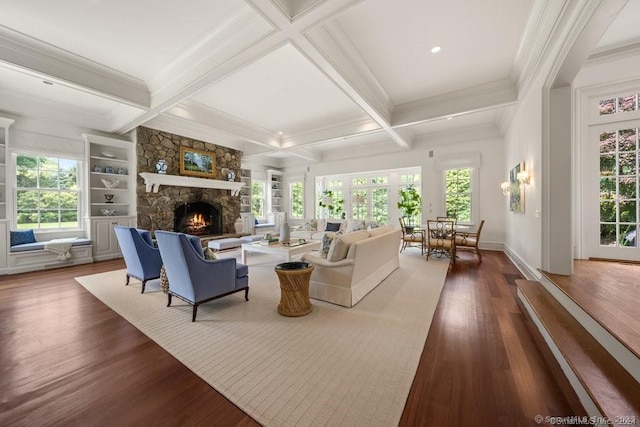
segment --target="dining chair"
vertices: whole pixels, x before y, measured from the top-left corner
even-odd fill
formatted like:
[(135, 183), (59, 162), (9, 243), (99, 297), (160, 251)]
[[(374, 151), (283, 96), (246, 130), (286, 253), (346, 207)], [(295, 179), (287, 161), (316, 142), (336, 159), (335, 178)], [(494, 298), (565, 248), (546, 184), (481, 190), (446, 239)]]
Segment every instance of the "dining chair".
[(404, 218), (400, 217), (399, 220), (402, 233), (402, 245), (400, 251), (401, 252), (408, 247), (415, 247), (419, 246), (421, 249), (421, 255), (424, 255), (425, 249), (425, 231), (421, 229), (417, 229), (414, 227), (410, 227), (406, 225)]
[(453, 221), (454, 228), (454, 230), (457, 225), (457, 218), (453, 217), (441, 216), (437, 216), (436, 219), (438, 221)]
[(468, 251), (474, 253), (478, 256), (480, 262), (482, 262), (482, 255), (478, 247), (480, 239), (481, 232), (485, 221), (482, 220), (476, 232), (466, 232), (456, 231), (455, 236), (455, 242), (456, 250)]
[(453, 221), (439, 220), (428, 220), (427, 225), (427, 262), (432, 254), (440, 259), (443, 256), (448, 256), (453, 263), (455, 263), (455, 229)]

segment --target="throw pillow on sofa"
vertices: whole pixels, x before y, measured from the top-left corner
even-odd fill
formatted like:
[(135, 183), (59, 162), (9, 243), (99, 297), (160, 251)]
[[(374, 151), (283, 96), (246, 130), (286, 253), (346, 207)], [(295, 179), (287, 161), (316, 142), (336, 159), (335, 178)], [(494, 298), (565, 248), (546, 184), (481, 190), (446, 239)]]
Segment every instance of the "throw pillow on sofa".
[(353, 232), (361, 230), (366, 230), (367, 226), (366, 228), (365, 220), (352, 220), (351, 225), (350, 231)]
[(331, 243), (327, 259), (332, 262), (339, 261), (346, 258), (349, 249), (353, 243), (369, 238), (369, 233), (365, 230), (361, 230), (355, 232), (336, 236)]
[(316, 231), (317, 229), (317, 221), (314, 219), (308, 219), (306, 220), (305, 220), (302, 226), (302, 230), (307, 231)]
[(332, 242), (334, 238), (334, 234), (332, 233), (325, 233), (322, 239), (322, 242), (320, 252), (320, 256), (323, 258), (327, 258), (330, 248)]
[(326, 226), (325, 231), (330, 232), (336, 232), (340, 230), (340, 228), (341, 224), (339, 223), (327, 222)]

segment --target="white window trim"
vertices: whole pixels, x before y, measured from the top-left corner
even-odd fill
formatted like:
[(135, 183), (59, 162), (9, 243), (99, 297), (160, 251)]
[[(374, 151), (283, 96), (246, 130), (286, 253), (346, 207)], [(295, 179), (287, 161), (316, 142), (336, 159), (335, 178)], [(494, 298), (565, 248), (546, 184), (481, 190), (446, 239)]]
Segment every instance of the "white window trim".
[(84, 174), (85, 172), (84, 157), (72, 154), (64, 153), (48, 153), (21, 149), (9, 148), (8, 153), (8, 160), (5, 165), (11, 180), (11, 187), (6, 188), (7, 193), (6, 195), (7, 208), (6, 212), (11, 214), (10, 224), (12, 229), (17, 229), (17, 207), (16, 203), (17, 191), (17, 173), (16, 164), (18, 155), (45, 157), (64, 158), (70, 160), (74, 160), (78, 162), (78, 173), (77, 177), (78, 181), (78, 227), (74, 228), (56, 228), (52, 229), (42, 228), (37, 230), (38, 235), (55, 235), (57, 234), (85, 230), (83, 219), (86, 215), (84, 208), (86, 200), (86, 196)]
[[(576, 106), (575, 124), (574, 131), (576, 136), (574, 143), (575, 156), (574, 167), (574, 192), (575, 196), (574, 207), (576, 214), (574, 221), (575, 258), (584, 259), (591, 257), (596, 257), (635, 260), (640, 260), (640, 254), (637, 248), (611, 248), (599, 246), (599, 228), (594, 230), (594, 225), (599, 218), (599, 204), (596, 210), (595, 194), (599, 193), (599, 178), (596, 192), (595, 179), (592, 173), (594, 169), (599, 176), (599, 165), (595, 160), (600, 156), (595, 154), (592, 144), (595, 133), (620, 125), (625, 126), (630, 122), (640, 118), (640, 110), (600, 116), (597, 112), (600, 100), (605, 98), (623, 96), (635, 91), (640, 94), (640, 79), (633, 79), (618, 83), (605, 82), (577, 88), (573, 99)], [(603, 254), (602, 248), (606, 249)]]
[(446, 180), (445, 171), (455, 169), (462, 169), (467, 168), (471, 169), (471, 223), (468, 225), (476, 226), (480, 223), (479, 194), (479, 169), (481, 165), (481, 154), (478, 152), (471, 152), (473, 153), (442, 156), (436, 159), (436, 169), (440, 175), (439, 186), (439, 193), (442, 198), (442, 202), (438, 216), (442, 216), (446, 215)]

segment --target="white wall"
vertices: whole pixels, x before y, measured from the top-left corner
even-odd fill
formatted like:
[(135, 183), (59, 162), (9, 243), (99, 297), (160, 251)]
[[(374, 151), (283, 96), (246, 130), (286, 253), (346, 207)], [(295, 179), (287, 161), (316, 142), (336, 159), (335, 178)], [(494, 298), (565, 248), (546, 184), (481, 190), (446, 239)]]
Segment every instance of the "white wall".
[(525, 213), (513, 213), (506, 210), (505, 232), (506, 232), (505, 248), (507, 252), (517, 257), (530, 270), (534, 272), (541, 266), (541, 220), (536, 218), (535, 211), (541, 211), (541, 184), (542, 150), (541, 146), (542, 136), (542, 87), (544, 83), (544, 76), (538, 76), (532, 87), (520, 102), (505, 135), (505, 162), (502, 167), (506, 173), (520, 162), (525, 162), (525, 169), (529, 171), (530, 177), (530, 183), (525, 190)]
[[(285, 176), (305, 176), (305, 208), (306, 216), (312, 217), (315, 207), (315, 178), (320, 176), (344, 174), (411, 167), (422, 167), (423, 219), (433, 218), (443, 212), (444, 199), (442, 191), (442, 176), (436, 169), (436, 162), (438, 158), (458, 155), (462, 157), (479, 153), (481, 160), (478, 177), (479, 199), (479, 217), (485, 221), (481, 242), (496, 249), (501, 249), (505, 239), (504, 226), (507, 201), (500, 188), (501, 182), (505, 181), (504, 164), (504, 144), (501, 138), (494, 137), (482, 140), (438, 145), (423, 143), (416, 146), (413, 150), (367, 156), (363, 150), (362, 157), (349, 159), (328, 161), (320, 163), (284, 168)], [(429, 158), (429, 151), (433, 151), (433, 157)]]

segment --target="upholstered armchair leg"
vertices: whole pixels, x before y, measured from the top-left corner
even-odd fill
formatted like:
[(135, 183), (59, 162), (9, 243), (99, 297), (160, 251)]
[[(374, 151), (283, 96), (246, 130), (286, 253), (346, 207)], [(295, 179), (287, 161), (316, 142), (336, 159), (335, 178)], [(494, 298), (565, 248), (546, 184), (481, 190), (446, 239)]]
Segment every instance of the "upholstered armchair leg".
[(479, 260), (479, 262), (482, 262), (482, 255), (479, 249), (477, 249), (477, 253)]
[(248, 286), (245, 290), (245, 300), (247, 301), (249, 300), (248, 298), (249, 288)]
[(126, 274), (126, 281), (125, 286), (128, 286), (129, 284), (130, 278), (129, 274)]
[(142, 286), (141, 293), (144, 293), (145, 288), (146, 284), (146, 280), (143, 280), (142, 282)]
[(198, 305), (196, 302), (193, 306), (192, 322), (195, 322), (197, 311)]
[(170, 293), (166, 294), (168, 295), (168, 301), (167, 306), (168, 308), (171, 304), (172, 300), (172, 294)]

